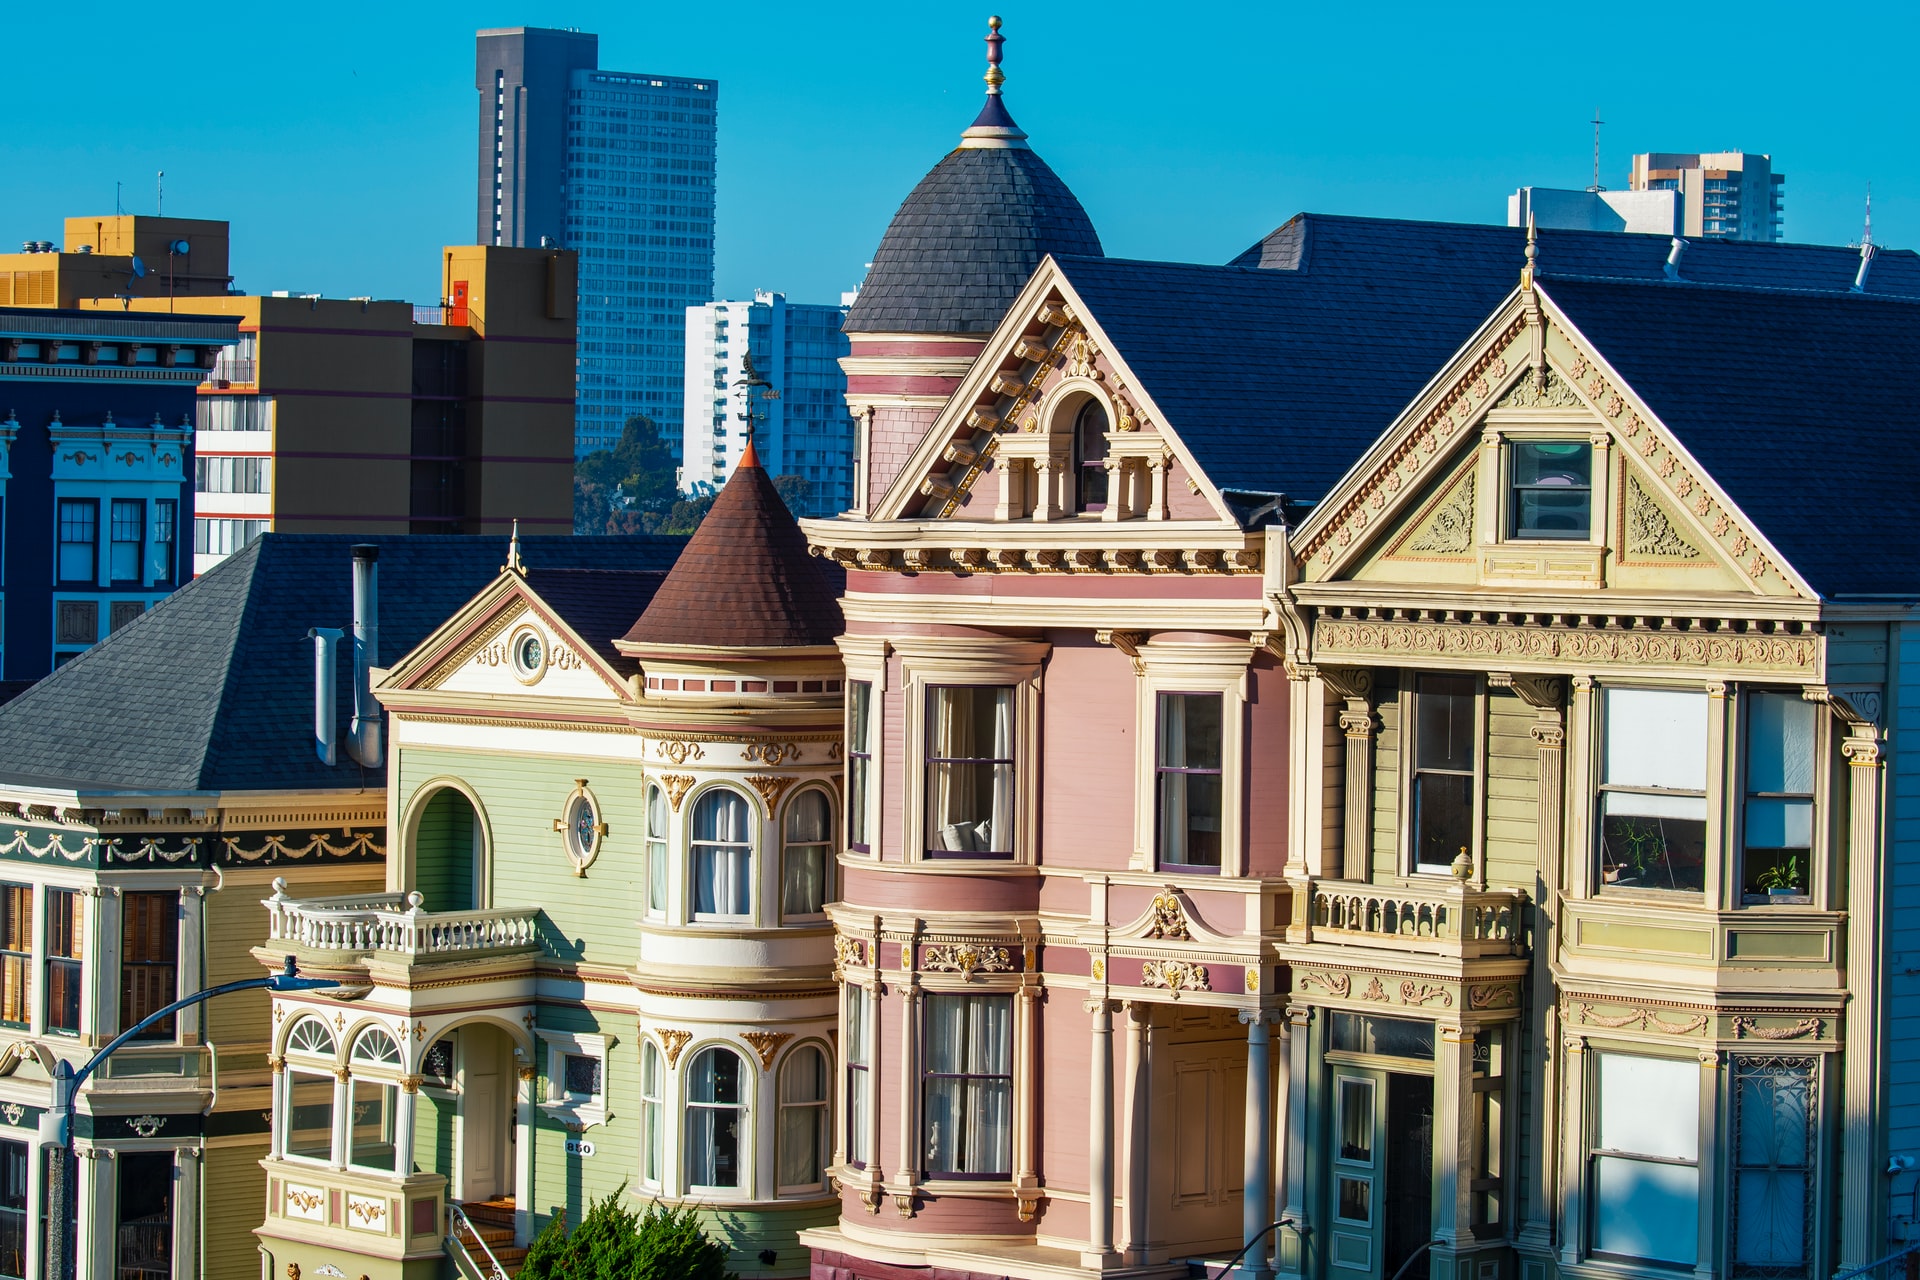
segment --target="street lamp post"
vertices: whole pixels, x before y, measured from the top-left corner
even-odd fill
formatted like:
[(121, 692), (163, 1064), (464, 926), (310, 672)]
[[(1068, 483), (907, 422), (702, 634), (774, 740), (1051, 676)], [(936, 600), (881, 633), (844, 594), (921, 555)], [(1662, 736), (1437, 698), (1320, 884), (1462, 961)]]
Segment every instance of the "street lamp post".
[(110, 1054), (154, 1024), (180, 1010), (232, 992), (264, 988), (275, 993), (341, 987), (337, 980), (299, 976), (293, 956), (286, 956), (283, 971), (268, 977), (235, 981), (203, 990), (170, 1004), (141, 1020), (100, 1049), (76, 1072), (65, 1058), (56, 1061), (53, 1080), (53, 1102), (41, 1131), (41, 1145), (48, 1149), (48, 1230), (46, 1275), (52, 1280), (72, 1280), (75, 1260), (70, 1249), (68, 1232), (76, 1217), (68, 1196), (72, 1148), (72, 1118), (79, 1087)]

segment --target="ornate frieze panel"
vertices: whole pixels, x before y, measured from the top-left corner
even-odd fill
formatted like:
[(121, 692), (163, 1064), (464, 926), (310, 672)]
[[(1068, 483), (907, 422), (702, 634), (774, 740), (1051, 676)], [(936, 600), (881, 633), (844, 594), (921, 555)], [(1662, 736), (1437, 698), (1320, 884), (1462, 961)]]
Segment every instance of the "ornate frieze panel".
[(1447, 492), (1406, 541), (1395, 549), (1395, 554), (1411, 554), (1426, 557), (1468, 556), (1473, 549), (1477, 476), (1470, 468), (1464, 476)]
[(1664, 561), (1699, 561), (1702, 552), (1685, 538), (1657, 501), (1642, 485), (1638, 476), (1629, 470), (1626, 474), (1622, 519), (1623, 523), (1622, 551), (1628, 558)]
[(1736, 624), (1672, 626), (1673, 619), (1653, 619), (1659, 630), (1636, 618), (1631, 626), (1567, 625), (1562, 619), (1612, 621), (1604, 615), (1475, 615), (1468, 621), (1325, 617), (1316, 620), (1312, 638), (1314, 662), (1369, 661), (1439, 658), (1466, 662), (1501, 661), (1562, 662), (1584, 668), (1669, 666), (1738, 674), (1761, 673), (1816, 677), (1821, 664), (1818, 639), (1802, 624), (1750, 625), (1739, 631)]
[(118, 835), (30, 826), (0, 826), (0, 859), (104, 869), (143, 867), (274, 866), (297, 862), (328, 863), (376, 861), (385, 858), (385, 830), (330, 829), (315, 831), (266, 831), (192, 836), (161, 833)]

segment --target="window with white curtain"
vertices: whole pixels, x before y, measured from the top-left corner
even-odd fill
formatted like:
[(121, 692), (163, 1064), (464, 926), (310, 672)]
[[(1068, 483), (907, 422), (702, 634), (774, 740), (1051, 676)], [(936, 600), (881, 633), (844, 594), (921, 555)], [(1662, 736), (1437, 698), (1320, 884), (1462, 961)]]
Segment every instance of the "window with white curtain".
[(930, 1176), (1010, 1176), (1011, 1167), (1012, 1048), (1011, 1044), (1012, 996), (931, 993), (925, 999), (925, 1062), (923, 1072), (923, 1108), (925, 1172)]
[(662, 915), (666, 912), (668, 867), (667, 840), (668, 807), (664, 793), (660, 787), (649, 784), (646, 798), (647, 832), (646, 849), (647, 909), (650, 914)]
[(823, 1183), (828, 1134), (828, 1075), (825, 1057), (817, 1047), (804, 1046), (789, 1054), (781, 1069), (779, 1079), (779, 1189), (783, 1193), (820, 1189)]
[(691, 1189), (735, 1189), (743, 1186), (742, 1153), (745, 1149), (746, 1092), (750, 1078), (740, 1055), (726, 1048), (714, 1047), (703, 1050), (693, 1059), (688, 1071), (686, 1117), (686, 1181)]
[(847, 798), (847, 847), (863, 853), (870, 851), (868, 807), (872, 761), (872, 682), (855, 680), (848, 685)]
[(846, 1153), (849, 1163), (864, 1169), (871, 1159), (870, 1101), (871, 1095), (871, 1049), (869, 1043), (869, 993), (863, 988), (849, 985), (846, 989), (846, 1037), (844, 1055), (847, 1078)]
[(1601, 884), (1623, 889), (1701, 892), (1704, 886), (1708, 704), (1704, 691), (1611, 688), (1602, 691), (1603, 749), (1599, 822)]
[(752, 808), (743, 796), (731, 790), (717, 789), (702, 794), (694, 809), (692, 842), (693, 910), (696, 917), (743, 917), (751, 914)]
[(1013, 856), (1014, 772), (1014, 688), (1005, 686), (938, 686), (928, 689), (926, 758), (926, 852), (929, 857), (976, 856), (1009, 858)]
[(1814, 1236), (1815, 1181), (1817, 1149), (1816, 1062), (1812, 1057), (1741, 1056), (1733, 1059), (1732, 1225), (1734, 1276), (1776, 1279), (1809, 1276)]
[(1216, 693), (1162, 693), (1157, 698), (1156, 801), (1158, 858), (1162, 866), (1184, 869), (1214, 870), (1221, 867), (1223, 696)]
[(1699, 1226), (1699, 1135), (1700, 1071), (1697, 1061), (1633, 1056), (1609, 1052), (1599, 1054), (1597, 1123), (1590, 1157), (1592, 1181), (1591, 1246), (1595, 1253), (1689, 1267), (1696, 1261)]
[(786, 917), (820, 916), (827, 897), (828, 874), (831, 863), (831, 824), (830, 807), (826, 794), (818, 789), (809, 789), (796, 796), (788, 808), (785, 820), (782, 865), (782, 914)]
[(662, 1180), (664, 1147), (664, 1066), (661, 1053), (656, 1045), (649, 1041), (642, 1044), (641, 1064), (642, 1180), (650, 1185), (659, 1186)]
[(1794, 693), (1754, 692), (1746, 698), (1746, 788), (1743, 829), (1742, 890), (1746, 899), (1761, 902), (1780, 897), (1797, 898), (1807, 896), (1810, 887), (1818, 707)]

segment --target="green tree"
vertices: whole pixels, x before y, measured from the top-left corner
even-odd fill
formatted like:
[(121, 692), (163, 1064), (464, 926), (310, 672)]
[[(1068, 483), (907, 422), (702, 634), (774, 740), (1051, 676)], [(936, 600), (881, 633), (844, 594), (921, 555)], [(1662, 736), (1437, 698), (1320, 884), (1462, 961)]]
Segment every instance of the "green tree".
[(641, 414), (628, 417), (619, 444), (613, 449), (596, 451), (577, 461), (575, 479), (575, 532), (585, 534), (643, 531), (622, 516), (633, 513), (644, 528), (647, 516), (665, 517), (676, 501), (676, 470), (670, 450), (653, 421)]
[(803, 476), (796, 474), (775, 476), (774, 483), (776, 489), (789, 511), (797, 517), (802, 514), (802, 507), (810, 491), (810, 482)]
[(623, 1205), (625, 1183), (605, 1198), (592, 1204), (577, 1229), (567, 1232), (564, 1215), (555, 1216), (533, 1242), (519, 1273), (523, 1280), (739, 1280), (726, 1266), (728, 1249), (704, 1235), (696, 1214), (689, 1208), (675, 1209), (655, 1203), (637, 1215)]

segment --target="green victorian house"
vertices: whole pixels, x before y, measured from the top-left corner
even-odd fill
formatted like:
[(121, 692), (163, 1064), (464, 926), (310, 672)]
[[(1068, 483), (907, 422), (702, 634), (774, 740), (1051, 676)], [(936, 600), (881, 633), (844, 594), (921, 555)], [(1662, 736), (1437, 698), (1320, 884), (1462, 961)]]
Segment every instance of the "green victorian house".
[(363, 996), (347, 1003), (319, 995), (279, 998), (272, 1011), (273, 1120), (263, 1241), (274, 1275), (405, 1277), (512, 1274), (532, 1237), (556, 1214), (577, 1222), (590, 1202), (624, 1186), (632, 1200), (697, 1205), (742, 1276), (802, 1276), (809, 1266), (795, 1233), (836, 1220), (828, 1112), (838, 1014), (830, 921), (838, 825), (843, 691), (836, 579), (816, 559), (750, 450), (672, 572), (530, 570), (517, 561), (375, 682), (391, 724), (389, 857), (383, 892), (315, 899), (274, 892), (263, 964), (292, 952), (307, 972), (337, 975)]

